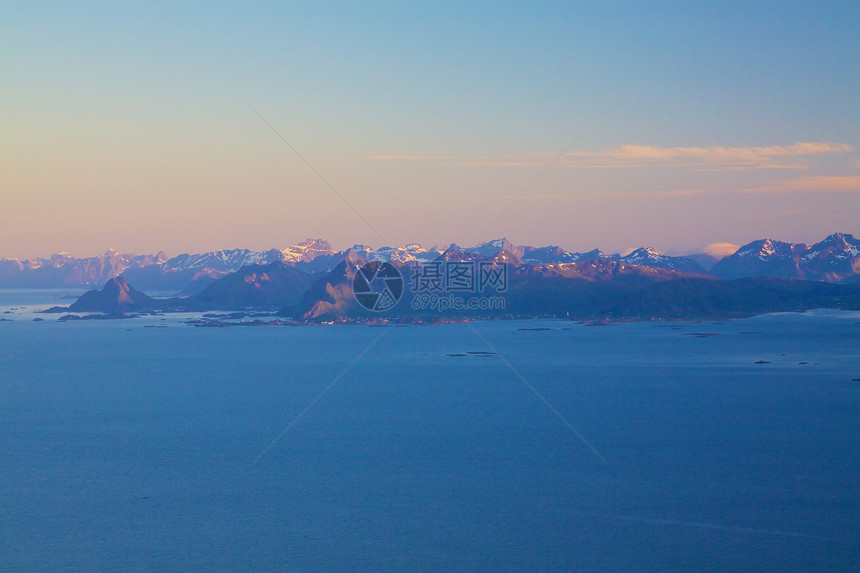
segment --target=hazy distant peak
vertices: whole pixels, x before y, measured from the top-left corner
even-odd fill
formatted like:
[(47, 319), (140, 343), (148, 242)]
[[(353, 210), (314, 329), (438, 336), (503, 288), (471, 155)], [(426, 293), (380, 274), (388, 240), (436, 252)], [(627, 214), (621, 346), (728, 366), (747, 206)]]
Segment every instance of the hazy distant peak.
[(331, 247), (330, 243), (326, 240), (318, 238), (316, 239), (307, 238), (304, 242), (299, 243), (295, 246), (305, 248), (312, 247), (322, 249), (330, 249)]
[(494, 257), (498, 252), (506, 251), (520, 256), (523, 252), (523, 248), (519, 247), (516, 247), (505, 238), (500, 238), (494, 240), (478, 244), (477, 246), (470, 248), (464, 249), (464, 251), (477, 254), (486, 257)]

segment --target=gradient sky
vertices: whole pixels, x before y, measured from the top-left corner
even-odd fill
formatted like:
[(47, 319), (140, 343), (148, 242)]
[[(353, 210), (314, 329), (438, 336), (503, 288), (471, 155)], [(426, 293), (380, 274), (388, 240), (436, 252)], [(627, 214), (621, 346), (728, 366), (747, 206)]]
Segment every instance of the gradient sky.
[[(860, 3), (852, 2), (470, 2), (386, 3), (199, 2), (27, 2), (0, 3), (0, 257), (33, 257), (63, 251), (87, 257), (107, 250), (180, 253), (239, 247), (257, 249), (288, 246), (309, 237), (328, 238), (339, 249), (354, 244), (473, 244), (505, 235), (517, 244), (555, 244), (574, 251), (621, 251), (648, 244), (670, 254), (693, 251), (715, 242), (743, 243), (764, 237), (812, 243), (835, 231), (860, 234)], [(291, 144), (358, 213), (360, 217), (290, 148)]]

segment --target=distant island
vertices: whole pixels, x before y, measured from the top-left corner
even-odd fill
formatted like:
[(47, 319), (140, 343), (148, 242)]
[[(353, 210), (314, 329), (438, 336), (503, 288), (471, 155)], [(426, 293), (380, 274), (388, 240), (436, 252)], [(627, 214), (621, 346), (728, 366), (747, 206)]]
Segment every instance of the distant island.
[[(638, 249), (625, 256), (605, 255), (597, 250), (586, 253), (570, 253), (557, 247), (516, 247), (503, 238), (466, 249), (453, 244), (444, 250), (426, 250), (418, 246), (372, 249), (360, 245), (335, 254), (324, 240), (310, 241), (283, 251), (227, 251), (167, 259), (161, 253), (154, 258), (131, 259), (139, 262), (105, 281), (104, 287), (87, 292), (68, 307), (55, 307), (48, 312), (96, 312), (119, 316), (142, 312), (247, 311), (271, 313), (271, 320), (324, 321), (398, 320), (412, 322), (433, 322), (480, 318), (558, 317), (579, 320), (685, 320), (731, 318), (771, 312), (802, 311), (817, 308), (860, 310), (860, 242), (851, 235), (837, 233), (812, 246), (763, 239), (744, 246), (706, 269), (695, 258), (665, 256), (650, 248)], [(390, 265), (390, 274), (405, 284), (382, 313), (370, 309), (354, 288), (368, 262)], [(443, 266), (470, 271), (458, 278), (473, 289), (438, 289), (431, 294), (444, 302), (456, 297), (462, 308), (427, 307), (416, 303), (432, 300), (418, 280)], [(178, 295), (168, 298), (155, 298), (133, 286), (134, 276), (150, 288), (172, 286)], [(503, 275), (506, 284), (483, 290), (474, 285), (476, 279)], [(491, 297), (496, 305), (482, 304)]]

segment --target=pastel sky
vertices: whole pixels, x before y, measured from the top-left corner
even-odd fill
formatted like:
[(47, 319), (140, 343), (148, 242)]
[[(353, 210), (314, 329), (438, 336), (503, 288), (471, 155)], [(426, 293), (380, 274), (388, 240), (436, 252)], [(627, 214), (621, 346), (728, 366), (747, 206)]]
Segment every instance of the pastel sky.
[(860, 5), (856, 2), (723, 2), (576, 2), (5, 2), (0, 5), (0, 257), (35, 257), (63, 251), (87, 257), (107, 250), (178, 253), (237, 247), (259, 249), (289, 246), (310, 237), (328, 238), (336, 247), (409, 243), (469, 245), (504, 235), (517, 244), (558, 245), (573, 251), (623, 251), (646, 244), (668, 253), (691, 252), (718, 241), (739, 244), (765, 237), (812, 243), (835, 231), (860, 234)]

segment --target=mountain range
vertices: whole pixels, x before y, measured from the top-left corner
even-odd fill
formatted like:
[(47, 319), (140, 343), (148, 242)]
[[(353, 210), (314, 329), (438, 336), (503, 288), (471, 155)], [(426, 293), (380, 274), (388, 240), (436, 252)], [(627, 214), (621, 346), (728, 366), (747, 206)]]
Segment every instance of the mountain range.
[[(302, 321), (348, 320), (383, 316), (361, 307), (352, 289), (357, 270), (370, 260), (390, 262), (410, 285), (402, 299), (383, 317), (424, 321), (457, 316), (486, 317), (561, 316), (583, 320), (596, 320), (724, 318), (779, 311), (800, 311), (818, 307), (860, 309), (860, 281), (834, 282), (846, 278), (845, 269), (856, 265), (855, 240), (851, 236), (834, 235), (812, 247), (766, 242), (748, 245), (724, 261), (740, 275), (744, 261), (754, 267), (770, 260), (777, 270), (792, 268), (827, 280), (807, 280), (779, 277), (722, 278), (711, 274), (666, 267), (697, 268), (649, 249), (640, 249), (624, 257), (585, 257), (564, 253), (565, 262), (529, 262), (529, 255), (538, 249), (515, 248), (503, 241), (467, 249), (452, 245), (443, 251), (424, 251), (416, 247), (375, 251), (362, 247), (339, 254), (318, 255), (309, 260), (260, 262), (243, 266), (234, 272), (226, 271), (195, 295), (155, 299), (133, 288), (123, 275), (110, 279), (102, 290), (90, 290), (68, 308), (56, 307), (50, 312), (99, 312), (117, 314), (130, 312), (232, 310), (277, 311), (278, 315)], [(414, 306), (421, 293), (414, 290), (414, 273), (445, 262), (460, 264), (479, 264), (484, 268), (506, 270), (508, 288), (495, 292), (459, 293), (463, 299), (484, 299), (492, 295), (504, 299), (504, 306), (487, 308), (473, 307), (457, 310)], [(322, 258), (339, 261), (326, 272), (298, 265)]]
[(104, 255), (88, 258), (77, 258), (67, 253), (55, 254), (48, 258), (40, 258), (27, 260), (11, 259), (0, 259), (0, 288), (60, 288), (81, 287), (101, 285), (111, 278), (118, 276), (124, 272), (164, 264), (169, 260), (163, 251), (153, 255), (141, 255), (120, 253), (110, 249)]
[(172, 292), (187, 296), (198, 294), (217, 279), (250, 265), (262, 265), (279, 262), (310, 274), (332, 271), (350, 252), (365, 260), (378, 260), (402, 264), (425, 263), (442, 256), (457, 256), (462, 258), (491, 257), (505, 251), (512, 264), (550, 264), (605, 260), (692, 273), (708, 274), (722, 278), (767, 277), (791, 278), (839, 283), (860, 281), (860, 241), (849, 234), (836, 233), (813, 245), (762, 239), (740, 247), (736, 252), (710, 265), (708, 255), (671, 256), (662, 254), (650, 247), (639, 248), (626, 255), (606, 254), (597, 249), (583, 253), (567, 251), (557, 246), (516, 246), (504, 238), (471, 247), (424, 248), (417, 244), (395, 247), (372, 248), (365, 245), (356, 245), (344, 251), (335, 251), (326, 240), (310, 239), (291, 247), (258, 251), (243, 249), (221, 250), (198, 254), (184, 254), (170, 258), (163, 251), (153, 255), (124, 254), (111, 250), (97, 257), (77, 258), (67, 253), (32, 260), (0, 259), (0, 288), (58, 288), (97, 287), (120, 275), (141, 290), (151, 292)]
[(717, 262), (711, 270), (712, 273), (723, 278), (738, 278), (756, 276), (764, 276), (834, 282), (856, 282), (860, 276), (860, 241), (849, 234), (836, 233), (811, 246), (801, 243), (789, 243), (767, 239), (752, 242), (740, 248), (733, 254)]

